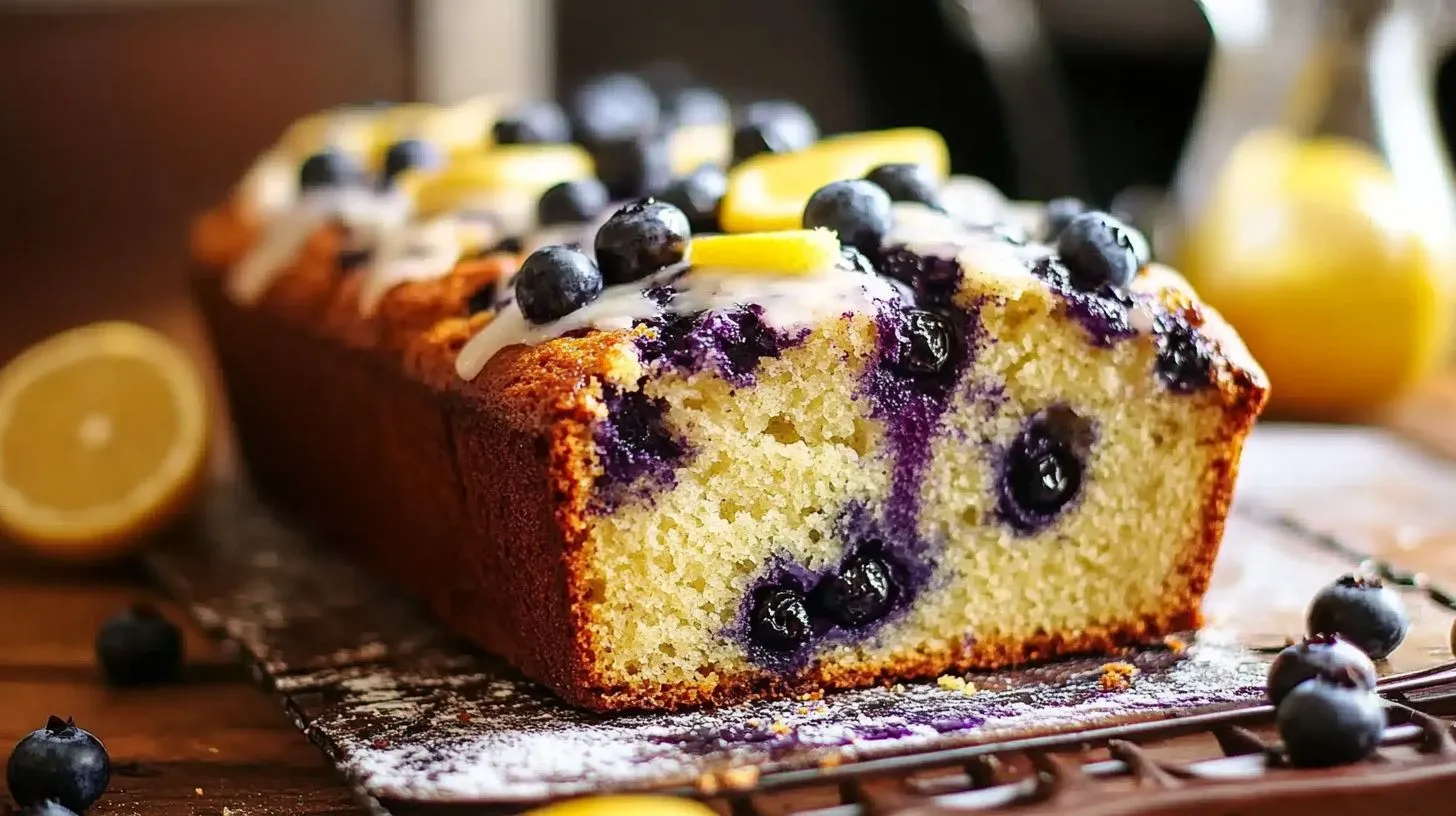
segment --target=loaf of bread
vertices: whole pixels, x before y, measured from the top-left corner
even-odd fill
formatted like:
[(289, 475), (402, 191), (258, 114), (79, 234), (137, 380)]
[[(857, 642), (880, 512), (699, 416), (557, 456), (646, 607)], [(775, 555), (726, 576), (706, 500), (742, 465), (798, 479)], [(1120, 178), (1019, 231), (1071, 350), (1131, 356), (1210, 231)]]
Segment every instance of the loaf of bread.
[[(659, 201), (624, 200), (592, 176), (603, 155), (593, 145), (523, 144), (444, 148), (405, 128), (388, 108), (335, 114), (304, 147), (280, 142), (227, 202), (200, 218), (194, 231), (195, 289), (215, 344), (248, 473), (260, 492), (308, 529), (419, 599), (453, 628), (576, 705), (597, 710), (676, 708), (818, 692), (1130, 647), (1194, 628), (1224, 526), (1242, 443), (1266, 398), (1265, 378), (1233, 332), (1172, 270), (1148, 261), (1142, 237), (1104, 213), (1007, 206), (973, 179), (946, 178), (944, 145), (918, 130), (834, 137), (794, 152), (744, 156), (725, 174), (675, 182)], [(355, 146), (330, 137), (329, 123), (367, 129)], [(1005, 223), (981, 224), (989, 206)]]

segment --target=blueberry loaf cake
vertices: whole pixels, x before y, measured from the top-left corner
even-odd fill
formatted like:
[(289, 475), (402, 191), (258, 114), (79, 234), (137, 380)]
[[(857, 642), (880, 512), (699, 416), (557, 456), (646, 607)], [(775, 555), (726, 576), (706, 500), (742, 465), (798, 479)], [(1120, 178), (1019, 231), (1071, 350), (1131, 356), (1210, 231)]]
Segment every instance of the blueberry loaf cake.
[[(201, 217), (194, 232), (195, 288), (214, 338), (245, 460), (257, 489), (308, 527), (418, 597), (453, 627), (576, 705), (597, 710), (674, 708), (809, 693), (1132, 646), (1195, 627), (1227, 512), (1242, 443), (1266, 398), (1265, 378), (1233, 332), (1173, 271), (1148, 260), (1142, 237), (1110, 216), (1063, 201), (1040, 207), (1009, 204), (977, 180), (947, 176), (946, 149), (935, 134), (913, 129), (820, 138), (791, 105), (688, 124), (666, 117), (613, 142), (591, 128), (591, 95), (575, 109), (503, 109), (463, 148), (437, 135), (479, 112), (452, 108), (336, 112), (306, 145), (279, 143), (224, 205)], [(696, 139), (694, 165), (644, 173), (648, 158), (686, 130)], [(357, 145), (336, 135), (362, 127)]]

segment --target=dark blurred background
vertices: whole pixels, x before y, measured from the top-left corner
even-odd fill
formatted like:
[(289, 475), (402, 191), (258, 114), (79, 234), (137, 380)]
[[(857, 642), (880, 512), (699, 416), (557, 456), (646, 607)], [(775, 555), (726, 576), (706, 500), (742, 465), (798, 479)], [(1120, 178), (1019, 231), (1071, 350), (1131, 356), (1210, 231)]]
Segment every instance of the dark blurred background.
[[(291, 119), (345, 101), (412, 98), (422, 91), (421, 0), (0, 0), (0, 359), (45, 333), (85, 320), (118, 315), (142, 319), (184, 336), (194, 333), (181, 290), (189, 217), (221, 198), (251, 160)], [(1128, 184), (1167, 182), (1197, 104), (1209, 49), (1207, 30), (1193, 0), (1039, 0), (1043, 46), (1053, 57), (1061, 92), (1048, 94), (1013, 56), (986, 56), (949, 24), (939, 0), (556, 0), (549, 23), (554, 49), (542, 87), (567, 88), (593, 73), (670, 60), (736, 98), (785, 97), (803, 102), (829, 131), (920, 123), (946, 134), (956, 171), (982, 175), (1015, 195), (1048, 193), (1026, 188), (1027, 167), (1057, 167), (1079, 191), (1102, 201)], [(1440, 110), (1448, 125), (1455, 106), (1449, 65), (1442, 73)], [(1014, 113), (1001, 103), (997, 84), (1022, 90)], [(1071, 157), (1036, 153), (1070, 147)], [(507, 2), (503, 0), (448, 0), (451, 4)]]

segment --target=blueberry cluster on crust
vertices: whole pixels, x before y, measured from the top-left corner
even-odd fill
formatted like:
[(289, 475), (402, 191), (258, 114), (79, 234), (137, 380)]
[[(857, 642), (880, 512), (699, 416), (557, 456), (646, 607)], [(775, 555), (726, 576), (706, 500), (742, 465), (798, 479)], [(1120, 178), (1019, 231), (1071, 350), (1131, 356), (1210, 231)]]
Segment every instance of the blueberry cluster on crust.
[[(603, 417), (602, 384), (633, 365), (629, 331), (596, 332), (502, 350), (472, 382), (455, 374), (454, 355), (493, 315), (471, 307), (489, 287), (500, 287), (520, 260), (507, 252), (464, 259), (440, 279), (402, 283), (389, 291), (371, 316), (358, 309), (360, 279), (343, 259), (346, 240), (339, 227), (323, 227), (256, 306), (239, 306), (223, 293), (220, 275), (258, 238), (258, 228), (237, 205), (226, 204), (200, 219), (193, 234), (197, 289), (222, 353), (249, 463), (264, 471), (256, 481), (286, 508), (322, 502), (335, 520), (329, 537), (348, 543), (367, 563), (394, 576), (460, 631), (549, 685), (571, 703), (598, 710), (697, 706), (910, 679), (1084, 652), (1110, 652), (1198, 626), (1197, 601), (1206, 588), (1230, 499), (1240, 445), (1266, 397), (1260, 376), (1225, 358), (1247, 359), (1238, 338), (1189, 298), (1179, 280), (1161, 267), (1145, 267), (1140, 276), (1167, 310), (1198, 331), (1212, 331), (1214, 383), (1225, 408), (1198, 541), (1190, 542), (1186, 596), (1169, 605), (1181, 611), (1138, 619), (1119, 627), (1091, 627), (1073, 636), (1051, 633), (1013, 639), (978, 638), (955, 646), (871, 664), (817, 664), (786, 672), (722, 672), (695, 684), (612, 683), (599, 669), (609, 645), (593, 641), (586, 621), (594, 590), (590, 582), (589, 509), (600, 469), (592, 433)], [(313, 469), (299, 474), (291, 450), (313, 445)], [(400, 528), (398, 517), (429, 519), (427, 530)], [(253, 349), (267, 364), (241, 359), (238, 349)], [(324, 429), (325, 439), (305, 438), (298, 428)], [(510, 541), (511, 547), (478, 547), (486, 540)], [(320, 379), (321, 364), (340, 376)]]

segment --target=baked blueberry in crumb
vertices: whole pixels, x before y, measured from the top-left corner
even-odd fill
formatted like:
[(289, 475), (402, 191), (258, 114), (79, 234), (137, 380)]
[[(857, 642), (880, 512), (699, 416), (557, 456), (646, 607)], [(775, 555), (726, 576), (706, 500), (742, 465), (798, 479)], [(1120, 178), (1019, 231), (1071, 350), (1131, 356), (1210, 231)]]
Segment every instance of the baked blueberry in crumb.
[(73, 721), (50, 716), (45, 727), (30, 733), (15, 746), (7, 767), (7, 782), (12, 796), (20, 807), (36, 806), (48, 801), (54, 801), (77, 813), (84, 811), (103, 794), (110, 778), (110, 760), (106, 749), (96, 737), (75, 725)]
[(1088, 208), (1082, 200), (1074, 197), (1063, 197), (1049, 200), (1045, 206), (1044, 219), (1044, 234), (1043, 239), (1048, 242), (1055, 241), (1073, 220), (1086, 212)]
[(649, 198), (629, 204), (613, 214), (597, 232), (594, 246), (598, 265), (605, 282), (610, 285), (623, 284), (638, 280), (684, 259), (692, 231), (687, 217), (679, 207)]
[(939, 186), (933, 174), (926, 165), (915, 163), (894, 163), (876, 166), (864, 178), (884, 189), (892, 201), (917, 203), (938, 209), (942, 209)]
[(1369, 691), (1375, 688), (1377, 677), (1375, 666), (1367, 655), (1351, 643), (1332, 635), (1316, 635), (1283, 649), (1271, 664), (1267, 682), (1267, 691), (1270, 702), (1277, 706), (1295, 687), (1306, 681), (1320, 677), (1347, 684)]
[(492, 129), (492, 138), (497, 145), (533, 144), (561, 144), (571, 141), (571, 128), (565, 113), (558, 105), (547, 102), (538, 102), (523, 107), (511, 115), (496, 122)]
[(380, 179), (387, 184), (406, 171), (414, 169), (432, 169), (440, 166), (443, 162), (443, 154), (433, 143), (420, 139), (405, 139), (390, 145), (385, 154)]
[(1084, 479), (1085, 461), (1091, 446), (1093, 431), (1090, 422), (1066, 407), (1056, 407), (1040, 413), (1029, 420), (1004, 454), (999, 482), (998, 515), (1018, 532), (1031, 533), (1048, 526), (1079, 495)]
[(805, 229), (824, 228), (834, 230), (843, 244), (850, 245), (867, 254), (877, 253), (892, 225), (890, 197), (880, 186), (864, 180), (846, 180), (833, 182), (817, 190), (810, 198), (803, 213), (802, 224)]
[(803, 592), (796, 588), (783, 586), (769, 586), (758, 591), (750, 617), (750, 638), (756, 644), (769, 651), (783, 653), (795, 651), (807, 643), (811, 633), (811, 625), (806, 598)]
[(524, 260), (514, 279), (515, 298), (523, 315), (533, 323), (547, 323), (563, 317), (595, 300), (601, 293), (603, 286), (602, 274), (590, 258), (578, 251), (563, 246), (548, 246), (534, 252)]
[(956, 346), (954, 330), (949, 320), (939, 314), (924, 310), (910, 309), (902, 312), (900, 320), (896, 323), (893, 343), (889, 345), (889, 363), (906, 374), (931, 374), (943, 370), (951, 360)]
[(692, 231), (696, 233), (717, 232), (719, 204), (727, 189), (727, 177), (722, 169), (714, 165), (706, 164), (675, 180), (662, 191), (659, 200), (677, 207), (687, 216)]
[(313, 154), (304, 160), (299, 171), (299, 188), (303, 191), (339, 187), (360, 182), (364, 175), (362, 169), (349, 157), (341, 151), (329, 149)]
[(1276, 717), (1278, 730), (1291, 764), (1297, 767), (1330, 767), (1357, 762), (1369, 757), (1378, 746), (1387, 721), (1380, 698), (1372, 692), (1353, 684), (1317, 677), (1297, 685), (1279, 704)]
[(95, 643), (97, 659), (107, 681), (114, 685), (141, 685), (161, 683), (175, 679), (182, 667), (183, 643), (180, 630), (151, 605), (137, 604), (115, 615), (105, 622), (98, 632)]
[(656, 195), (668, 185), (673, 177), (669, 147), (666, 139), (659, 135), (651, 134), (594, 143), (590, 148), (597, 176), (604, 184), (611, 198), (617, 200)]
[(615, 387), (606, 387), (602, 396), (608, 415), (594, 429), (594, 441), (603, 471), (597, 482), (596, 509), (608, 511), (633, 498), (650, 494), (655, 489), (672, 483), (676, 469), (688, 454), (688, 446), (676, 436), (666, 421), (668, 406), (664, 400), (653, 398), (639, 390), (625, 391)]
[(1075, 216), (1061, 231), (1056, 240), (1056, 248), (1073, 286), (1084, 291), (1092, 291), (1107, 286), (1123, 289), (1132, 282), (1139, 266), (1139, 261), (1129, 227), (1106, 213), (1094, 211)]
[(893, 606), (895, 587), (891, 570), (884, 560), (873, 555), (859, 555), (849, 560), (838, 572), (823, 579), (814, 589), (811, 600), (816, 610), (840, 627), (859, 627), (884, 617)]
[(1309, 633), (1335, 634), (1350, 642), (1374, 660), (1386, 658), (1404, 639), (1410, 624), (1400, 598), (1378, 578), (1346, 574), (1318, 592), (1312, 602), (1308, 612), (1307, 624)]
[(543, 227), (558, 225), (582, 224), (590, 222), (607, 208), (609, 201), (608, 192), (600, 180), (593, 178), (558, 183), (547, 189), (538, 200), (536, 209), (537, 223)]
[(1184, 320), (1175, 317), (1165, 321), (1159, 326), (1157, 334), (1158, 346), (1156, 362), (1156, 373), (1166, 386), (1176, 392), (1187, 393), (1209, 385), (1213, 378), (1213, 350), (1210, 343)]

